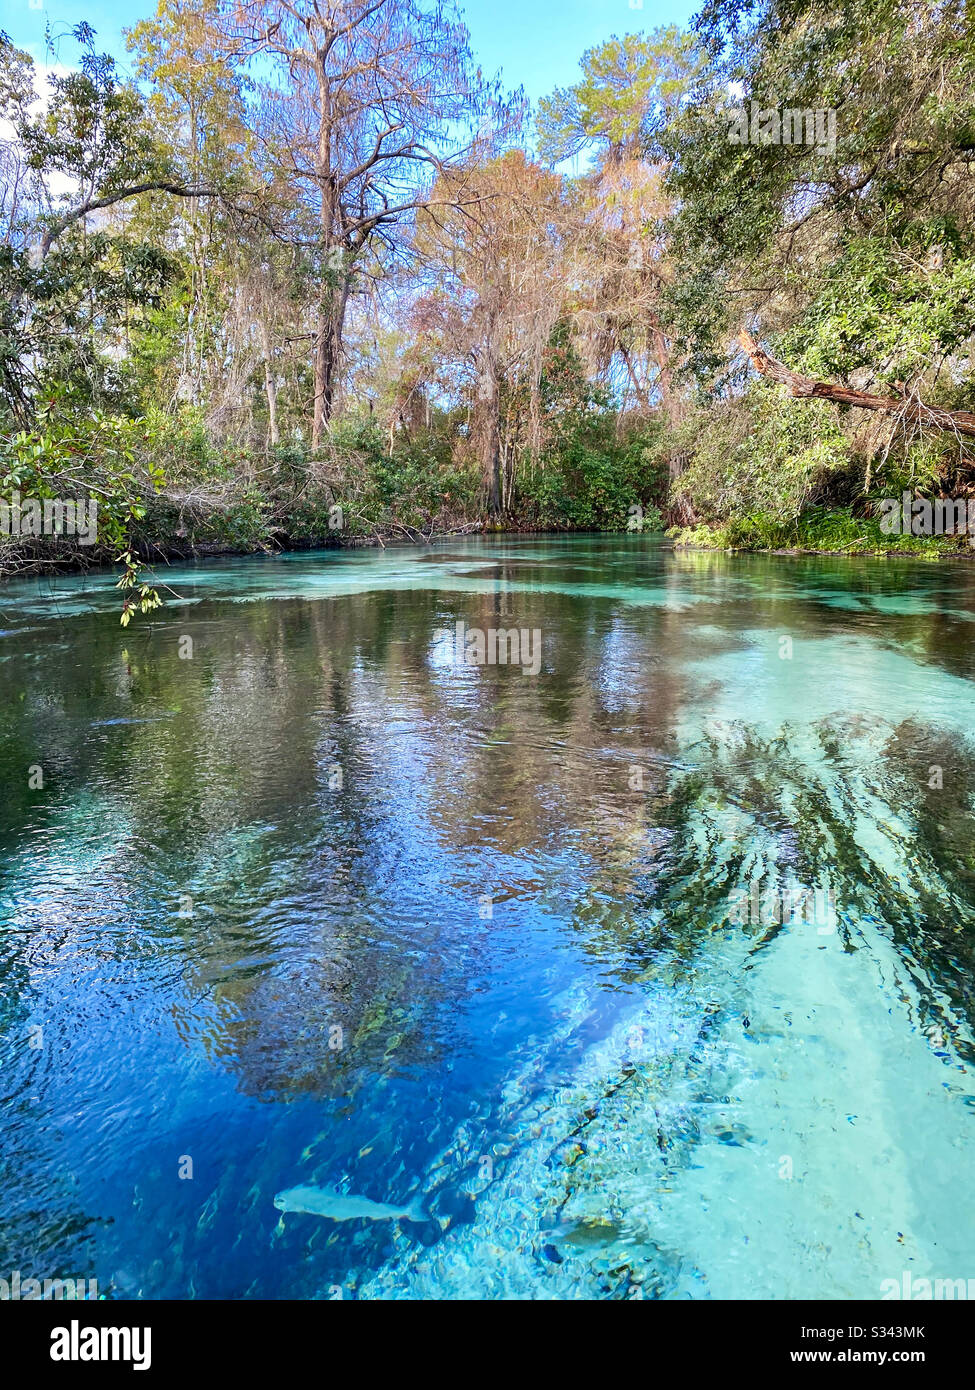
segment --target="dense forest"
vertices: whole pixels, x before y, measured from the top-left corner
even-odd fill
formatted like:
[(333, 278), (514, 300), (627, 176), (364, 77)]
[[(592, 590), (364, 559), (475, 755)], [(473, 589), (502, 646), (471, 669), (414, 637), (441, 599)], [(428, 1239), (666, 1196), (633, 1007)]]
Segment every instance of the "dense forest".
[(904, 0), (709, 0), (686, 32), (674, 26), (613, 38), (581, 55), (577, 81), (531, 106), (478, 68), (460, 14), (436, 0), (166, 0), (127, 32), (129, 78), (86, 24), (55, 36), (45, 70), (0, 34), (0, 496), (97, 501), (97, 545), (40, 535), (10, 508), (0, 547), (1, 571), (108, 559), (120, 564), (124, 622), (158, 604), (152, 563), (190, 553), (422, 539), (453, 530), (668, 530), (679, 545), (970, 554), (966, 537), (889, 536), (879, 524), (883, 498), (967, 498), (973, 486), (975, 287), (975, 10), (958, 0), (922, 7)]

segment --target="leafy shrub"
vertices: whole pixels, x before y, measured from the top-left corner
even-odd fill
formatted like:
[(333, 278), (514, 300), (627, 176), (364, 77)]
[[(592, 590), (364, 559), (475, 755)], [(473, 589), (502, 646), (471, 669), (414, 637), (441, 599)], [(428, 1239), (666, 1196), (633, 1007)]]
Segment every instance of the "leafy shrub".
[(645, 527), (660, 528), (661, 518), (656, 504), (663, 492), (663, 469), (653, 457), (646, 432), (617, 439), (615, 414), (581, 419), (574, 430), (565, 431), (555, 447), (542, 461), (527, 458), (516, 473), (516, 517), (529, 524), (560, 529), (619, 531), (627, 529), (632, 507), (642, 507)]
[(851, 449), (837, 422), (835, 409), (822, 402), (792, 400), (785, 392), (756, 383), (737, 400), (696, 412), (679, 428), (677, 440), (664, 441), (669, 453), (682, 452), (688, 461), (677, 485), (705, 521), (719, 522), (764, 513), (785, 523), (796, 518), (816, 497), (830, 476), (850, 468)]
[(673, 528), (666, 534), (678, 545), (699, 548), (757, 551), (780, 550), (803, 550), (834, 553), (859, 554), (909, 553), (934, 558), (941, 554), (957, 553), (965, 544), (965, 537), (938, 537), (890, 536), (882, 532), (877, 517), (854, 514), (852, 508), (830, 508), (812, 507), (797, 518), (785, 522), (765, 512), (735, 518), (717, 525), (701, 524), (693, 527)]

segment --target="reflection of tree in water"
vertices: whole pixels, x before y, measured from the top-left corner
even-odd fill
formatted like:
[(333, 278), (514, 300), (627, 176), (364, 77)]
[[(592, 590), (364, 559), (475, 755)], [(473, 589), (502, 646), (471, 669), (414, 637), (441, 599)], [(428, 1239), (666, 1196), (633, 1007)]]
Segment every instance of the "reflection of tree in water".
[[(479, 1002), (491, 966), (512, 975), (544, 945), (534, 928), (544, 913), (584, 967), (610, 989), (650, 984), (666, 961), (670, 979), (691, 988), (712, 943), (739, 934), (743, 962), (774, 941), (774, 929), (728, 925), (728, 894), (750, 880), (832, 886), (849, 947), (857, 915), (874, 919), (942, 991), (921, 985), (930, 1033), (958, 1031), (948, 1006), (972, 1018), (971, 934), (975, 880), (969, 830), (974, 773), (969, 750), (921, 722), (895, 727), (860, 711), (760, 738), (744, 713), (718, 723), (709, 712), (720, 689), (710, 664), (743, 648), (742, 630), (788, 628), (797, 638), (835, 635), (836, 613), (765, 566), (682, 552), (659, 575), (663, 604), (544, 588), (545, 570), (501, 558), (491, 593), (406, 588), (319, 601), (273, 600), (169, 610), (149, 634), (120, 634), (107, 619), (73, 619), (64, 661), (0, 663), (0, 759), (12, 790), (0, 826), (7, 857), (46, 836), (62, 850), (72, 807), (119, 830), (111, 855), (91, 865), (83, 911), (53, 898), (34, 909), (39, 936), (6, 952), (3, 1016), (22, 1022), (30, 997), (32, 948), (70, 984), (71, 971), (130, 964), (191, 1049), (200, 1047), (252, 1097), (325, 1102), (320, 1137), (309, 1146), (325, 1180), (358, 1166), (373, 1197), (393, 1197), (457, 1128), (462, 1110), (474, 1106), (469, 1146), (457, 1148), (460, 1169), (476, 1168), (498, 1076), (467, 1061), (489, 1043)], [(451, 668), (434, 647), (462, 619), (468, 626), (541, 628), (544, 670), (535, 678), (506, 667)], [(962, 674), (961, 619), (923, 612), (885, 615), (883, 628), (928, 661)], [(558, 1047), (528, 1071), (510, 1112), (512, 1132), (584, 1033), (571, 1019)], [(882, 571), (859, 571), (858, 608), (843, 612), (843, 630), (877, 636), (874, 601), (893, 592)], [(22, 774), (40, 746), (52, 775), (43, 792), (27, 797)], [(559, 569), (555, 582), (597, 586), (608, 577), (586, 560)], [(68, 1251), (82, 1219), (72, 1216), (70, 1183), (52, 1207)], [(565, 1167), (566, 1189), (583, 1190), (597, 1173), (584, 1154)], [(842, 595), (851, 582), (821, 562), (805, 582)], [(220, 1207), (233, 1208), (244, 1169), (221, 1178)], [(694, 1144), (693, 1130), (673, 1136), (662, 1129), (674, 1162)], [(612, 574), (622, 587), (645, 579), (637, 559)], [(178, 660), (178, 637), (194, 636), (194, 660)], [(928, 789), (929, 765), (944, 767), (944, 790)], [(477, 915), (481, 895), (494, 899), (494, 920)], [(7, 1175), (32, 1166), (23, 1154), (7, 1160)], [(460, 1188), (444, 1179), (441, 1216)], [(645, 1093), (639, 1071), (619, 1095)], [(180, 894), (192, 899), (192, 916), (179, 917)], [(688, 616), (699, 588), (709, 605)]]
[[(729, 922), (731, 892), (758, 880), (764, 893), (792, 886), (829, 886), (839, 911), (838, 929), (851, 951), (857, 949), (851, 927), (860, 918), (880, 926), (905, 953), (922, 967), (928, 985), (920, 988), (930, 1024), (951, 1029), (963, 1050), (970, 1050), (940, 997), (941, 989), (969, 1024), (975, 1023), (975, 937), (975, 869), (970, 840), (975, 767), (971, 748), (918, 721), (895, 726), (871, 714), (838, 714), (808, 727), (786, 726), (773, 738), (759, 738), (745, 721), (709, 731), (687, 754), (695, 768), (674, 778), (654, 813), (664, 837), (657, 881), (645, 900), (656, 916), (655, 949), (692, 959), (700, 942), (710, 931), (744, 930)], [(788, 925), (751, 924), (758, 950)], [(949, 772), (942, 790), (929, 787), (928, 770), (937, 764)]]
[[(473, 1192), (477, 1204), (465, 1227), (449, 1231), (442, 1246), (426, 1251), (397, 1233), (395, 1255), (365, 1288), (369, 1296), (538, 1296), (543, 1287), (554, 1297), (632, 1297), (636, 1285), (659, 1297), (701, 1273), (686, 1265), (680, 1250), (661, 1249), (637, 1213), (654, 1211), (655, 1193), (669, 1193), (704, 1143), (747, 1147), (752, 1140), (733, 1103), (747, 1062), (728, 1041), (739, 1000), (735, 984), (781, 932), (809, 930), (802, 925), (735, 924), (728, 916), (731, 889), (756, 877), (768, 888), (826, 880), (836, 891), (839, 935), (850, 953), (870, 948), (866, 925), (898, 944), (918, 991), (923, 1029), (936, 1056), (971, 1055), (972, 929), (975, 917), (975, 879), (968, 840), (975, 762), (941, 733), (920, 725), (896, 727), (872, 715), (854, 713), (761, 738), (742, 720), (708, 729), (683, 756), (692, 767), (674, 768), (665, 790), (654, 787), (644, 809), (657, 831), (643, 893), (617, 902), (593, 885), (565, 910), (581, 943), (645, 991), (647, 1012), (576, 1056), (579, 1065), (556, 1088), (546, 1087), (544, 1059), (511, 1079), (484, 1135), (462, 1126), (429, 1169), (428, 1203), (435, 1212), (442, 1192)], [(943, 803), (920, 774), (934, 763), (951, 769), (955, 790)], [(583, 1020), (566, 1004), (566, 1023), (549, 1046), (569, 1054)], [(482, 1152), (494, 1156), (490, 1181), (478, 1176)]]
[[(427, 871), (450, 874), (460, 904), (494, 891), (509, 898), (535, 894), (557, 909), (559, 896), (584, 941), (627, 970), (646, 967), (646, 905), (652, 904), (658, 857), (669, 827), (648, 825), (648, 799), (630, 786), (632, 767), (642, 768), (651, 809), (680, 754), (673, 731), (679, 711), (700, 695), (682, 674), (691, 640), (698, 656), (734, 647), (735, 638), (691, 630), (680, 607), (639, 607), (579, 594), (506, 587), (546, 578), (544, 567), (510, 555), (496, 562), (493, 593), (422, 590), (373, 593), (320, 602), (258, 602), (170, 611), (149, 637), (121, 635), (100, 619), (76, 619), (70, 634), (91, 654), (82, 682), (73, 662), (0, 667), (10, 785), (22, 789), (20, 768), (43, 743), (61, 798), (87, 781), (100, 785), (125, 813), (149, 885), (168, 896), (184, 890), (199, 900), (193, 919), (153, 924), (161, 945), (186, 950), (191, 984), (197, 962), (223, 1007), (211, 1021), (215, 1050), (282, 1057), (264, 1079), (271, 1090), (286, 1077), (286, 1015), (342, 1015), (351, 1031), (367, 1016), (371, 1050), (382, 1043), (384, 1013), (403, 1060), (409, 1057), (409, 1019), (438, 996), (436, 939), (424, 972), (377, 957), (369, 944), (375, 917), (397, 906), (430, 918), (443, 887), (416, 880), (415, 833), (420, 823), (432, 831)], [(766, 573), (777, 581), (794, 633), (825, 631), (836, 614), (807, 597), (811, 586), (842, 588), (848, 569), (819, 560), (808, 577), (797, 560), (794, 584), (759, 556), (746, 567), (714, 553), (680, 552), (663, 578), (678, 600), (691, 578), (705, 579), (710, 599), (734, 605), (737, 628), (777, 624), (776, 596), (762, 587)], [(546, 669), (534, 679), (500, 666), (445, 672), (429, 659), (431, 642), (462, 619), (471, 627), (540, 627)], [(780, 802), (781, 766), (758, 771), (729, 766), (723, 791)], [(959, 653), (946, 636), (952, 618), (924, 613), (888, 617), (906, 641), (914, 628), (935, 649)], [(154, 721), (77, 738), (80, 718), (119, 710)], [(862, 602), (891, 591), (890, 571), (858, 567), (856, 579)], [(301, 1089), (314, 1085), (316, 1046), (304, 1025), (295, 1058)], [(598, 582), (602, 569), (584, 559), (556, 568), (561, 584)], [(841, 873), (860, 854), (838, 827), (827, 836)], [(487, 852), (505, 871), (499, 883), (474, 882), (470, 866)], [(613, 583), (645, 579), (639, 554), (614, 560)], [(936, 840), (951, 796), (958, 779), (932, 805), (925, 832)], [(8, 803), (10, 835), (38, 813), (37, 798), (29, 809)], [(302, 967), (274, 980), (267, 962), (289, 953)], [(177, 636), (194, 636), (194, 660), (177, 660)], [(954, 839), (945, 851), (948, 870), (966, 857)], [(274, 1048), (257, 1048), (265, 1013)], [(330, 768), (342, 769), (343, 790), (329, 790)], [(294, 899), (293, 911), (275, 912), (280, 899)], [(325, 1077), (341, 1070), (329, 1056)], [(587, 880), (574, 896), (573, 877)]]
[[(605, 842), (616, 842), (620, 826), (639, 818), (641, 799), (627, 788), (628, 765), (599, 748), (611, 715), (601, 708), (588, 672), (599, 663), (611, 617), (578, 624), (589, 605), (548, 594), (533, 600), (528, 620), (555, 636), (560, 656), (556, 671), (534, 681), (498, 666), (443, 673), (430, 659), (432, 642), (461, 617), (470, 624), (501, 625), (507, 614), (497, 596), (435, 598), (421, 593), (385, 605), (375, 597), (313, 607), (313, 628), (326, 678), (318, 688), (315, 764), (319, 783), (302, 828), (303, 858), (291, 861), (288, 907), (276, 968), (255, 978), (228, 978), (219, 987), (220, 1000), (233, 1004), (237, 1021), (222, 1018), (223, 1050), (235, 1054), (248, 1086), (263, 1094), (302, 1092), (351, 1095), (361, 1084), (418, 1060), (432, 1066), (445, 1046), (444, 1004), (461, 1003), (469, 990), (470, 953), (478, 940), (489, 951), (492, 924), (478, 919), (478, 898), (485, 893), (501, 900), (541, 894), (560, 910), (562, 863), (541, 876), (533, 861), (548, 846), (568, 845), (581, 864), (589, 866), (593, 825)], [(348, 1048), (338, 1057), (327, 1048), (331, 1021), (343, 1023)], [(637, 733), (654, 701), (637, 699), (633, 717)], [(342, 769), (342, 791), (328, 788), (330, 770)], [(399, 624), (366, 621), (396, 608)], [(228, 968), (239, 967), (239, 944), (234, 942)], [(333, 609), (355, 608), (341, 623)]]

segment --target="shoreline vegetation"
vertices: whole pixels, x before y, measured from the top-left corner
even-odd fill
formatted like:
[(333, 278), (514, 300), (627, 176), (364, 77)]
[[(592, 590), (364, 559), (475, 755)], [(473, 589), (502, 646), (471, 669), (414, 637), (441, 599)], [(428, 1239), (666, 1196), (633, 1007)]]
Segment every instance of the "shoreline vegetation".
[(788, 555), (829, 555), (911, 557), (930, 560), (975, 558), (975, 552), (966, 535), (948, 536), (888, 536), (883, 534), (874, 518), (852, 516), (847, 509), (804, 514), (788, 525), (762, 516), (724, 525), (704, 525), (670, 528), (666, 534), (675, 547)]
[[(156, 541), (136, 549), (139, 559), (148, 567), (259, 556), (272, 557), (323, 549), (391, 548), (414, 545), (433, 545), (461, 537), (475, 536), (505, 538), (613, 534), (622, 536), (651, 535), (675, 549), (727, 553), (748, 553), (787, 557), (814, 556), (972, 561), (975, 551), (967, 537), (885, 537), (872, 520), (852, 518), (847, 512), (825, 512), (814, 520), (803, 518), (790, 528), (761, 517), (735, 526), (706, 525), (647, 529), (640, 532), (626, 529), (593, 531), (582, 528), (511, 524), (495, 519), (438, 526), (428, 529), (398, 525), (384, 532), (374, 529), (354, 535), (331, 532), (290, 538), (278, 529), (262, 540), (190, 539), (164, 549)], [(116, 569), (117, 557), (107, 550), (66, 549), (54, 544), (23, 551), (0, 552), (0, 594), (5, 580), (42, 573), (67, 574)]]
[(126, 54), (107, 54), (88, 23), (49, 39), (46, 66), (0, 32), (0, 498), (99, 511), (93, 544), (50, 534), (0, 534), (0, 578), (32, 569), (117, 564), (123, 625), (160, 605), (152, 566), (173, 559), (337, 545), (416, 543), (449, 533), (664, 532), (675, 546), (734, 551), (969, 558), (968, 536), (881, 529), (889, 498), (962, 508), (975, 498), (975, 29), (971, 6), (919, 11), (907, 0), (856, 0), (839, 15), (821, 0), (706, 0), (690, 24), (612, 36), (580, 56), (577, 78), (531, 107), (521, 92), (483, 74), (460, 16), (423, 0), (269, 0), (235, 15), (216, 0), (162, 1), (125, 33)]

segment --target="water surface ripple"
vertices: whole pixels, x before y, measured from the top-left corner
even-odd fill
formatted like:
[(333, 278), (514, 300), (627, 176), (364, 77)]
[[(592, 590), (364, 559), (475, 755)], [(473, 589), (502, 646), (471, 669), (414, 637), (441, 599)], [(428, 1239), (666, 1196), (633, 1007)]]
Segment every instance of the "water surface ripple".
[[(169, 601), (153, 624), (122, 631), (111, 576), (17, 581), (0, 595), (0, 1093), (0, 1276), (95, 1278), (107, 1297), (879, 1298), (887, 1278), (975, 1278), (975, 1230), (961, 1215), (975, 1175), (973, 1046), (975, 573), (963, 564), (684, 553), (637, 537), (455, 540), (430, 548), (314, 553), (173, 568)], [(275, 1193), (314, 1184), (401, 1207), (419, 1200), (425, 1221), (343, 1221), (275, 1210)], [(539, 631), (541, 669), (455, 663), (455, 625)], [(786, 893), (829, 910), (803, 920), (767, 910)]]

